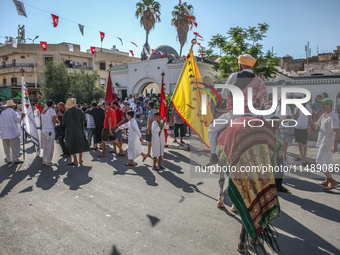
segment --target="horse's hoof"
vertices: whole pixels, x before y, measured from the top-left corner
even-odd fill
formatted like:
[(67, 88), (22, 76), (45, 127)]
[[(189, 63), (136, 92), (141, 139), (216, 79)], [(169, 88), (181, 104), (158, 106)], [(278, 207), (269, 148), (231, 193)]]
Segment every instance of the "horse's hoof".
[(217, 207), (220, 208), (224, 208), (224, 203), (221, 201), (220, 200), (217, 204)]

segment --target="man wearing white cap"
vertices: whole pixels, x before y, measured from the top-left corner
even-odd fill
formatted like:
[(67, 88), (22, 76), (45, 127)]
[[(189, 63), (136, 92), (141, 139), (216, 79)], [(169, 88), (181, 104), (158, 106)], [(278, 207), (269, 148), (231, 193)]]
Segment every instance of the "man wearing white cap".
[(23, 112), (20, 117), (17, 112), (14, 111), (15, 104), (14, 104), (13, 100), (8, 100), (6, 105), (7, 109), (2, 112), (0, 116), (0, 120), (1, 138), (3, 141), (4, 150), (6, 158), (8, 164), (14, 163), (15, 164), (20, 164), (24, 162), (19, 160), (20, 148), (20, 140), (21, 130), (19, 124), (25, 115)]
[[(253, 104), (256, 109), (263, 104), (267, 97), (266, 86), (264, 82), (258, 76), (253, 73), (252, 68), (255, 64), (257, 60), (249, 54), (240, 55), (238, 59), (239, 68), (240, 72), (232, 73), (227, 80), (226, 84), (235, 86), (242, 90), (244, 97), (244, 109), (245, 115), (253, 115), (250, 111), (248, 107), (248, 88), (251, 87), (253, 92)], [(211, 158), (209, 163), (218, 163), (218, 158), (216, 154), (216, 149), (218, 137), (219, 132), (226, 128), (229, 124), (230, 120), (235, 119), (242, 116), (237, 116), (233, 115), (233, 99), (229, 89), (225, 88), (222, 91), (222, 98), (227, 100), (229, 112), (226, 113), (220, 116), (219, 119), (223, 119), (229, 121), (222, 124), (213, 122), (209, 127), (208, 135), (211, 152)]]

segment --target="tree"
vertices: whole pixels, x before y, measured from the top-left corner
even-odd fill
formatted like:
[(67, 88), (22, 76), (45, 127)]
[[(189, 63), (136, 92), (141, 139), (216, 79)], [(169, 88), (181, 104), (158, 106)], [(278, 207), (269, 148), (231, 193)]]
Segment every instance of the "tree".
[[(159, 2), (152, 0), (140, 0), (136, 5), (136, 11), (135, 15), (137, 19), (140, 18), (140, 22), (141, 26), (143, 26), (146, 32), (146, 42), (144, 46), (150, 53), (150, 48), (148, 42), (148, 37), (150, 30), (151, 30), (155, 27), (155, 23), (161, 21), (160, 16), (161, 15), (160, 8), (161, 6)], [(142, 51), (141, 58), (141, 60), (146, 60), (147, 57), (144, 51)]]
[(105, 96), (105, 91), (95, 85), (99, 79), (99, 76), (97, 72), (89, 72), (84, 70), (76, 71), (73, 73), (69, 73), (67, 68), (64, 63), (55, 63), (51, 61), (46, 64), (44, 72), (44, 82), (41, 89), (42, 93), (43, 100), (47, 100), (51, 99), (56, 103), (61, 102), (65, 102), (68, 98), (72, 97), (76, 98), (78, 103), (90, 103), (95, 100), (97, 101)]
[(54, 100), (55, 103), (61, 102), (65, 102), (69, 95), (68, 93), (70, 86), (70, 81), (68, 75), (68, 71), (66, 65), (63, 63), (59, 63), (57, 64), (52, 61), (47, 61), (44, 72), (44, 81), (41, 88), (43, 101), (50, 100), (48, 99)]
[[(192, 14), (194, 10), (192, 5), (188, 5), (185, 1), (184, 3), (176, 5), (173, 11), (172, 12), (172, 16), (171, 25), (175, 26), (177, 31), (177, 37), (179, 41), (181, 46), (180, 49), (180, 56), (182, 55), (182, 51), (183, 47), (187, 40), (187, 36), (189, 29), (189, 25), (193, 25), (193, 21), (188, 18), (187, 15), (188, 15), (186, 9), (182, 6), (185, 5)], [(192, 20), (196, 20), (195, 16), (191, 16)]]
[(275, 66), (277, 65), (279, 58), (274, 54), (269, 51), (265, 53), (262, 50), (264, 46), (258, 42), (261, 41), (266, 37), (266, 33), (270, 26), (266, 23), (258, 23), (257, 27), (240, 28), (242, 27), (231, 27), (227, 33), (229, 35), (228, 39), (225, 43), (222, 50), (225, 55), (220, 58), (220, 62), (213, 68), (221, 72), (221, 78), (226, 78), (233, 72), (239, 71), (238, 63), (238, 59), (239, 55), (248, 54), (252, 55), (253, 57), (257, 59), (256, 63), (253, 68), (254, 73), (258, 75), (263, 78), (267, 78), (271, 76), (276, 70)]
[(220, 49), (220, 58), (222, 55), (222, 48), (225, 46), (226, 42), (226, 37), (223, 36), (219, 34), (216, 35), (211, 37), (213, 38), (208, 42), (208, 46), (213, 48), (216, 47)]
[[(99, 100), (101, 98), (96, 98), (94, 98), (94, 91), (96, 87), (96, 81), (99, 80), (99, 76), (97, 72), (91, 73), (84, 70), (80, 70), (69, 75), (70, 81), (70, 97), (76, 98), (78, 103), (85, 103), (89, 104), (93, 101), (95, 100)], [(102, 99), (105, 95), (105, 92), (100, 88), (97, 88), (102, 90), (103, 94)], [(98, 96), (98, 92), (96, 89), (96, 96)]]

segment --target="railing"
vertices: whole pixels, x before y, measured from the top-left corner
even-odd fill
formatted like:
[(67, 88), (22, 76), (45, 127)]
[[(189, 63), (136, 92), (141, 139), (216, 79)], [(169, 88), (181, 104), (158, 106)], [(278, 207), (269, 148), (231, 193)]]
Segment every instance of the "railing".
[(18, 68), (25, 67), (32, 67), (37, 66), (36, 64), (32, 63), (17, 63), (13, 64), (14, 63), (10, 64), (0, 65), (0, 69), (2, 69), (14, 67), (20, 67)]

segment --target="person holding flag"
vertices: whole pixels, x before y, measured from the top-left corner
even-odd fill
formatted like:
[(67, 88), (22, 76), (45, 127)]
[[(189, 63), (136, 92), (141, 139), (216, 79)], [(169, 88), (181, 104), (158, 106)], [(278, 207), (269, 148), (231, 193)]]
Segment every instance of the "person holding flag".
[[(257, 60), (249, 54), (240, 55), (238, 59), (239, 68), (240, 72), (233, 73), (230, 75), (226, 83), (227, 84), (236, 86), (241, 89), (244, 95), (245, 115), (256, 116), (251, 113), (248, 107), (248, 88), (253, 88), (253, 104), (255, 108), (260, 108), (257, 106), (262, 106), (267, 97), (266, 86), (264, 82), (252, 71), (252, 68), (255, 64)], [(220, 116), (218, 119), (225, 120), (217, 123), (213, 122), (209, 127), (209, 131), (208, 134), (211, 153), (211, 157), (208, 164), (214, 164), (219, 162), (218, 158), (216, 154), (216, 149), (218, 137), (219, 132), (226, 128), (229, 124), (230, 120), (236, 119), (241, 116), (233, 115), (233, 109), (232, 111), (233, 103), (233, 99), (229, 89), (224, 88), (222, 91), (222, 98), (227, 100), (229, 112), (226, 113)]]

